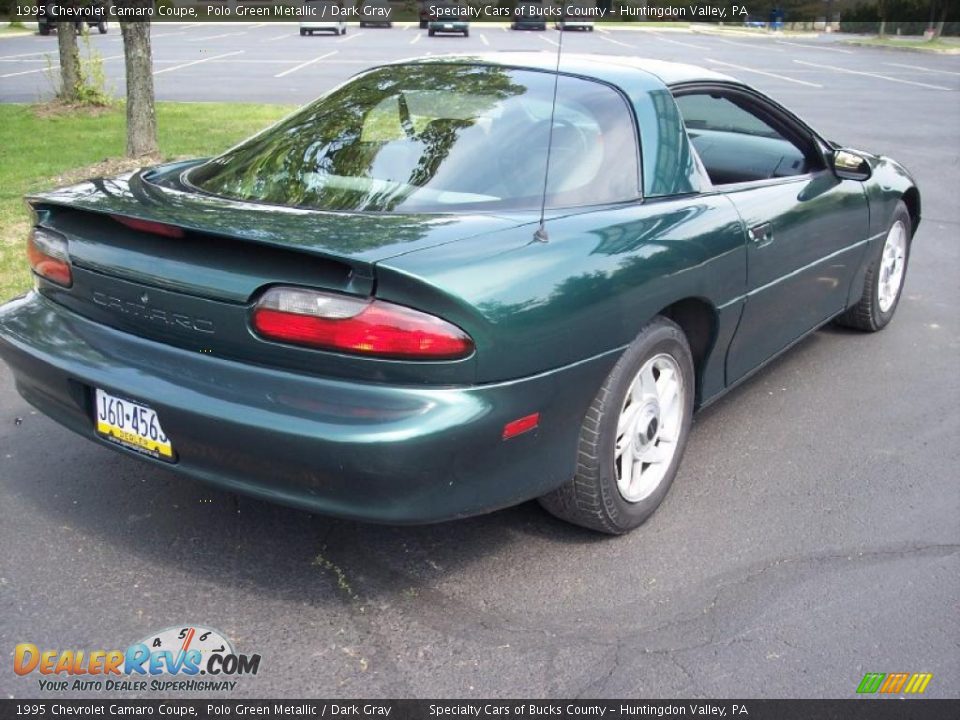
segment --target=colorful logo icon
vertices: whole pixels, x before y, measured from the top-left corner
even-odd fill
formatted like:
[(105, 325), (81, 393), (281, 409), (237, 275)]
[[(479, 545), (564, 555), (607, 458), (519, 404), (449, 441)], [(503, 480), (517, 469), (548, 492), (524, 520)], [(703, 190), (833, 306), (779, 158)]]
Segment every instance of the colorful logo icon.
[(876, 693), (887, 694), (923, 694), (933, 677), (932, 673), (866, 673), (856, 690), (857, 694), (872, 694)]

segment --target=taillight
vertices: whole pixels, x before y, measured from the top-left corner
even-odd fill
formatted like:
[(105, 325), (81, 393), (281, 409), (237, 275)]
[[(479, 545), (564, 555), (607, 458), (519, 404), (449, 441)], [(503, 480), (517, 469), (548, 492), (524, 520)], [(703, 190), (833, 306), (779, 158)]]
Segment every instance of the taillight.
[(37, 227), (31, 231), (28, 241), (27, 254), (31, 267), (36, 274), (52, 282), (65, 287), (70, 287), (72, 283), (72, 274), (66, 238), (43, 228)]
[(173, 238), (182, 238), (184, 234), (183, 229), (173, 225), (113, 214), (109, 216), (116, 221), (128, 227), (145, 232)]
[(252, 322), (257, 333), (267, 339), (317, 348), (378, 357), (435, 360), (464, 358), (473, 351), (473, 341), (463, 330), (445, 320), (413, 309), (377, 299), (360, 298), (298, 288), (278, 287), (267, 290), (255, 307)]

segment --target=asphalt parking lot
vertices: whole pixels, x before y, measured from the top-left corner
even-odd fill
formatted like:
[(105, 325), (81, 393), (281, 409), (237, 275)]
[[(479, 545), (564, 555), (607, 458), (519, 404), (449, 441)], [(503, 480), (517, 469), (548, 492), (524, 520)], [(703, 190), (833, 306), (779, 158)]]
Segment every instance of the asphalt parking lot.
[[(865, 672), (933, 672), (927, 697), (960, 697), (960, 485), (960, 375), (960, 205), (960, 58), (849, 47), (828, 39), (613, 30), (564, 35), (563, 51), (639, 55), (704, 65), (746, 80), (792, 109), (833, 140), (896, 157), (917, 175), (923, 197), (923, 215), (898, 316), (887, 330), (870, 336), (828, 326), (698, 416), (684, 463), (666, 502), (648, 523), (625, 538), (599, 537), (554, 520), (533, 503), (471, 520), (426, 527), (385, 527), (328, 519), (219, 492), (78, 438), (35, 412), (16, 394), (7, 368), (0, 366), (0, 645), (9, 656), (19, 641), (55, 648), (121, 648), (160, 628), (198, 623), (221, 629), (242, 652), (263, 654), (260, 674), (239, 683), (238, 697), (393, 697), (851, 697)], [(369, 65), (414, 55), (518, 49), (555, 52), (558, 32), (518, 32), (475, 24), (469, 39), (433, 37), (414, 27), (350, 30), (346, 36), (299, 37), (295, 26), (159, 26), (153, 31), (159, 100), (303, 103)], [(31, 102), (49, 93), (44, 53), (56, 53), (56, 38), (30, 37), (0, 39), (0, 102)], [(115, 26), (107, 36), (92, 36), (112, 82), (122, 92), (121, 42)], [(0, 670), (2, 697), (37, 696), (36, 680), (14, 676), (5, 662)]]

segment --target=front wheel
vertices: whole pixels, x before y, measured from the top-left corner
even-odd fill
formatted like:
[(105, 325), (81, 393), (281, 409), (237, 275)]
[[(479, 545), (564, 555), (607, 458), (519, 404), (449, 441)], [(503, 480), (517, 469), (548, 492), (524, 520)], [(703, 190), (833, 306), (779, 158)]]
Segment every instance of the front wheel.
[(863, 294), (860, 300), (837, 319), (838, 324), (869, 332), (881, 330), (891, 321), (899, 303), (909, 258), (912, 224), (910, 214), (901, 200), (896, 207), (887, 234), (871, 262), (866, 274)]
[(544, 508), (561, 519), (608, 534), (622, 534), (642, 524), (663, 501), (676, 474), (688, 437), (692, 419), (695, 387), (693, 361), (687, 340), (681, 329), (667, 318), (658, 317), (645, 326), (614, 367), (589, 408), (581, 426), (576, 474), (571, 481), (539, 500)]
[(100, 34), (106, 34), (108, 31), (107, 27), (107, 23), (104, 21), (100, 21), (97, 26), (98, 30)]

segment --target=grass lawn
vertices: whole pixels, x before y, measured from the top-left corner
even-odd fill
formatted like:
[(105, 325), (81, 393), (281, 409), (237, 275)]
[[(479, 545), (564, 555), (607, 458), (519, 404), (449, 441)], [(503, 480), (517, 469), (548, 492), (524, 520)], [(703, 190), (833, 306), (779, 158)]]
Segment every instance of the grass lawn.
[[(0, 302), (26, 289), (32, 284), (25, 257), (25, 241), (29, 226), (29, 214), (22, 200), (24, 194), (78, 181), (91, 174), (97, 174), (96, 169), (83, 170), (99, 163), (117, 173), (127, 168), (115, 161), (123, 156), (125, 145), (125, 109), (120, 106), (95, 115), (82, 112), (50, 114), (35, 106), (0, 104)], [(293, 110), (291, 106), (232, 103), (157, 103), (160, 155), (165, 158), (214, 155)]]
[(851, 44), (886, 47), (891, 48), (906, 48), (937, 53), (960, 53), (960, 38), (939, 38), (935, 40), (928, 40), (913, 37), (904, 39), (899, 39), (894, 37), (874, 38), (865, 38), (847, 41)]
[(33, 30), (28, 29), (22, 26), (8, 25), (0, 26), (0, 36), (9, 36), (28, 35), (33, 34)]

